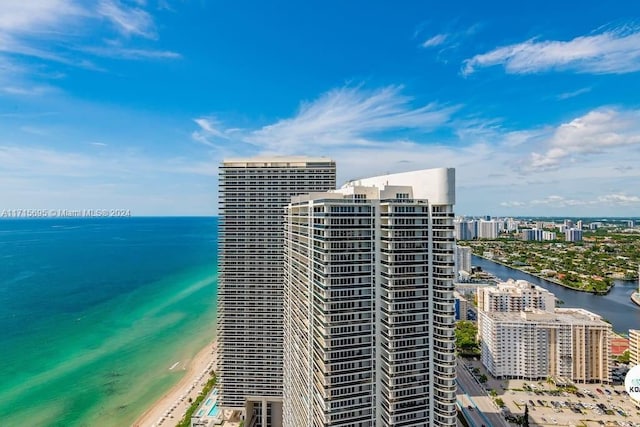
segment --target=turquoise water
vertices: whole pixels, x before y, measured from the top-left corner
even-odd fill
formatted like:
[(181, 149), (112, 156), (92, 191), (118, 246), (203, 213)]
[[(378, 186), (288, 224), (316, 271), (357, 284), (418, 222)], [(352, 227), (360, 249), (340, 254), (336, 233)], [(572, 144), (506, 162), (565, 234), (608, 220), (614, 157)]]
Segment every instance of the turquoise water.
[(215, 417), (219, 414), (220, 410), (217, 403), (216, 403), (211, 409), (208, 414), (211, 417)]
[[(0, 220), (0, 413), (1, 426), (24, 425), (26, 419), (31, 426), (124, 426), (130, 424), (185, 373), (179, 367), (214, 337), (216, 281), (216, 220), (209, 218), (132, 218), (116, 219)], [(168, 370), (177, 360), (182, 362), (176, 370)]]

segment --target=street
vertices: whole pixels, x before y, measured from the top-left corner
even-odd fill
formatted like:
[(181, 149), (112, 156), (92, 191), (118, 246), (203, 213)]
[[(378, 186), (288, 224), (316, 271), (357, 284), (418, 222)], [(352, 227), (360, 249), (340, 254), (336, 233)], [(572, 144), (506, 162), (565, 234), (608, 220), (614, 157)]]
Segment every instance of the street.
[[(483, 425), (487, 427), (509, 427), (510, 425), (502, 416), (490, 398), (481, 386), (468, 371), (465, 366), (463, 359), (458, 358), (457, 369), (457, 382), (458, 386), (457, 399), (460, 404), (463, 408), (464, 413), (469, 416), (475, 427), (479, 427)], [(469, 405), (474, 409), (468, 409)]]

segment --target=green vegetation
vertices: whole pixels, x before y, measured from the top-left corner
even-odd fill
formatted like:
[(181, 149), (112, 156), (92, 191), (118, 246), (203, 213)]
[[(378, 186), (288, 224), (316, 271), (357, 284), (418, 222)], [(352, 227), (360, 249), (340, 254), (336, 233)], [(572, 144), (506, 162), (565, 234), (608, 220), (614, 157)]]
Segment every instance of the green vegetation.
[(464, 245), (470, 246), (476, 255), (483, 255), (488, 252), (493, 253), (493, 260), (506, 265), (546, 279), (576, 290), (600, 294), (607, 293), (613, 285), (613, 280), (617, 278), (630, 280), (636, 278), (640, 259), (640, 235), (609, 231), (589, 232), (585, 231), (583, 241), (579, 242), (551, 241), (522, 241), (516, 236), (490, 240), (466, 241)]
[(468, 321), (458, 321), (456, 324), (456, 329), (455, 331), (457, 352), (464, 356), (476, 356), (480, 354), (480, 350), (476, 338), (478, 330), (477, 331), (477, 326), (474, 322)]
[(478, 381), (484, 384), (485, 383), (488, 381), (488, 376), (487, 378), (486, 374), (482, 374), (478, 379)]
[(499, 398), (496, 398), (495, 401), (499, 408), (501, 408), (505, 407), (505, 403), (504, 403), (503, 399)]
[(629, 363), (630, 361), (630, 352), (629, 350), (625, 350), (623, 354), (617, 357), (617, 361), (621, 363)]
[(193, 414), (200, 405), (204, 399), (209, 393), (216, 383), (217, 378), (214, 371), (210, 371), (211, 378), (207, 382), (198, 396), (190, 405), (181, 421), (175, 427), (191, 427), (191, 418)]

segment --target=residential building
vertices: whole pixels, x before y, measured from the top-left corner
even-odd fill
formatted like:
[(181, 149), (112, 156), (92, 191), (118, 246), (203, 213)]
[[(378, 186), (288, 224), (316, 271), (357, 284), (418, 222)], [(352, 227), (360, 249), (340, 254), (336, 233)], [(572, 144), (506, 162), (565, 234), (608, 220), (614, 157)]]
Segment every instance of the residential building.
[(516, 280), (510, 279), (505, 282), (501, 282), (492, 287), (480, 287), (477, 291), (477, 297), (478, 311), (495, 312), (518, 312), (528, 308), (534, 308), (552, 312), (555, 307), (555, 298), (554, 294), (547, 290), (524, 280)]
[(556, 309), (550, 312), (536, 309), (527, 309), (519, 312), (478, 312), (483, 324), (481, 334), (482, 363), (494, 377), (502, 379), (509, 378), (532, 380), (540, 380), (552, 377), (579, 383), (611, 383), (611, 358), (610, 339), (612, 332), (611, 325), (603, 321), (600, 316), (582, 309)]
[(455, 272), (456, 274), (462, 271), (469, 273), (471, 272), (472, 249), (467, 246), (456, 246), (455, 259)]
[(478, 222), (474, 220), (457, 219), (454, 223), (455, 237), (457, 241), (472, 240), (478, 238)]
[(282, 426), (283, 324), (283, 273), (284, 209), (292, 196), (315, 191), (326, 191), (335, 187), (335, 162), (326, 158), (273, 157), (225, 160), (219, 170), (219, 212), (218, 279), (218, 374), (220, 390), (220, 403), (223, 408), (246, 410), (247, 425), (273, 427)]
[(582, 241), (583, 234), (582, 230), (573, 228), (570, 228), (565, 230), (565, 240), (569, 242), (575, 242)]
[(500, 226), (501, 222), (494, 220), (481, 220), (478, 224), (478, 232), (477, 237), (487, 239), (497, 239), (499, 235), (500, 231)]
[(456, 426), (455, 390), (455, 342), (453, 294), (454, 242), (453, 227), (454, 169), (434, 169), (363, 179), (349, 183), (338, 190), (294, 197), (287, 209), (285, 229), (284, 380), (284, 425), (288, 427), (332, 427), (361, 426), (365, 427)]
[(640, 330), (631, 329), (629, 332), (629, 341), (630, 363), (631, 366), (640, 365)]
[(467, 315), (469, 307), (467, 299), (455, 290), (453, 294), (454, 298), (454, 306), (455, 320), (467, 320)]

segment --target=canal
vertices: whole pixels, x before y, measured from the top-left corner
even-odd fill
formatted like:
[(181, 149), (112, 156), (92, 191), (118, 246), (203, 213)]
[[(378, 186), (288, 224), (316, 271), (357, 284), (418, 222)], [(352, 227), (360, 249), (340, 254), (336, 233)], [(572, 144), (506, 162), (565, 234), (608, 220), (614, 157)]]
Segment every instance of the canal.
[(628, 333), (628, 329), (640, 329), (640, 308), (633, 303), (630, 298), (631, 294), (638, 289), (638, 282), (632, 281), (615, 280), (615, 285), (607, 295), (597, 295), (572, 290), (509, 267), (472, 255), (472, 264), (504, 280), (511, 278), (526, 280), (542, 287), (554, 293), (556, 297), (564, 302), (560, 307), (565, 308), (582, 308), (600, 315), (611, 323), (615, 332)]

